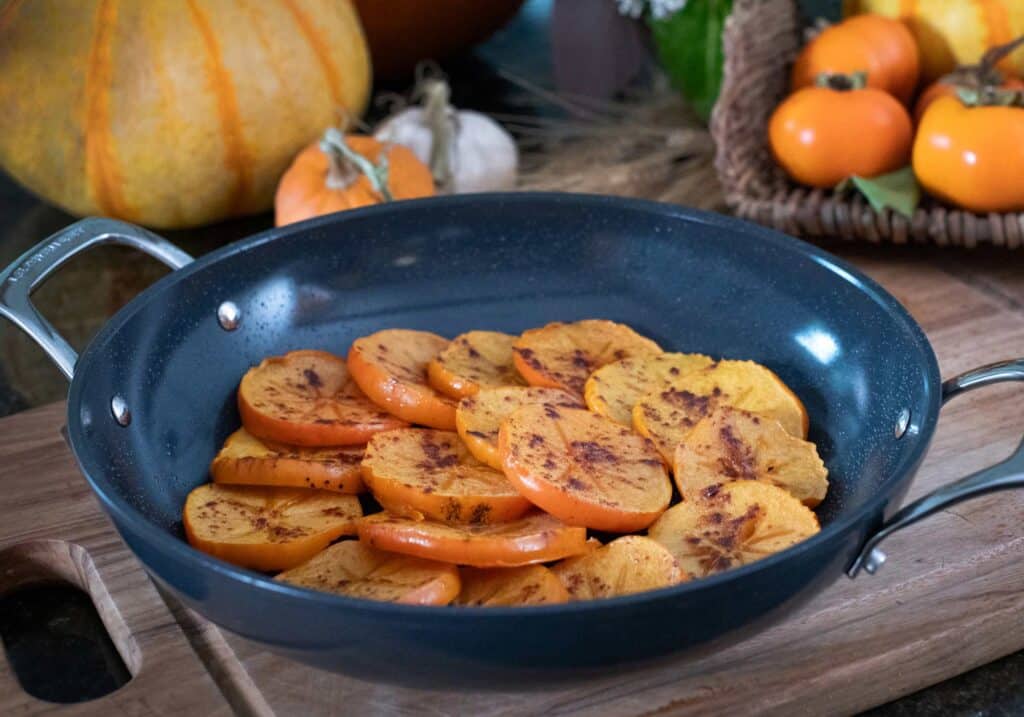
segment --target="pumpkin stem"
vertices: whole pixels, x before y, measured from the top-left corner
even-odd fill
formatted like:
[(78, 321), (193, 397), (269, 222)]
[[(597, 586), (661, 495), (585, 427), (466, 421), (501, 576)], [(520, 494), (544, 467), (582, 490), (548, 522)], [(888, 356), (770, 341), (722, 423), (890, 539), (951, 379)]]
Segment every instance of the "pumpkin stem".
[(373, 188), (386, 203), (394, 200), (387, 185), (388, 173), (387, 147), (382, 150), (379, 162), (375, 164), (349, 147), (342, 132), (335, 128), (330, 128), (325, 133), (319, 144), (320, 148), (328, 157), (330, 162), (326, 183), (329, 189), (344, 189), (349, 187), (361, 174), (367, 178)]
[(861, 90), (867, 87), (867, 73), (863, 71), (859, 71), (848, 74), (840, 73), (830, 73), (824, 72), (817, 75), (815, 81), (815, 86), (841, 91)]
[(424, 78), (417, 92), (423, 97), (423, 107), (424, 117), (431, 132), (432, 138), (429, 166), (434, 179), (440, 187), (447, 188), (452, 178), (451, 151), (456, 131), (456, 121), (454, 111), (450, 104), (450, 88), (444, 79)]

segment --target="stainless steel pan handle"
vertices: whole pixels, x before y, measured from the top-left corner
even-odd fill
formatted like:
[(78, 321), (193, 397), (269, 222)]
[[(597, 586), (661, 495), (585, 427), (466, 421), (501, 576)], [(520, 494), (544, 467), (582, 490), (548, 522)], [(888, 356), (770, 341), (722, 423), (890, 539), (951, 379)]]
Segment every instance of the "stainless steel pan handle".
[[(860, 552), (847, 571), (848, 577), (855, 578), (862, 568), (873, 575), (885, 561), (886, 555), (879, 547), (880, 543), (890, 535), (938, 511), (958, 503), (993, 491), (1024, 487), (1024, 440), (1012, 455), (1002, 462), (944, 486), (904, 507), (883, 524), (879, 530), (869, 537)], [(972, 370), (947, 380), (942, 386), (943, 403), (965, 392), (988, 385), (1010, 381), (1024, 381), (1024, 358), (991, 364)]]
[(68, 379), (72, 378), (78, 354), (31, 302), (31, 293), (58, 268), (76, 254), (100, 244), (118, 244), (134, 248), (157, 259), (173, 269), (178, 269), (193, 261), (192, 257), (166, 240), (142, 228), (120, 221), (103, 218), (86, 218), (51, 236), (22, 255), (0, 274), (0, 315), (5, 316), (35, 340)]

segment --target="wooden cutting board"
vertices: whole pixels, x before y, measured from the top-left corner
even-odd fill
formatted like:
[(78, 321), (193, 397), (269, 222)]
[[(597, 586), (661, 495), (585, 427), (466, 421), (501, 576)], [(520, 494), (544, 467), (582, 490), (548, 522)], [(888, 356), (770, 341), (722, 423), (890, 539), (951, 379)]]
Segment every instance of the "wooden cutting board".
[[(696, 662), (678, 661), (554, 691), (523, 693), (429, 692), (373, 684), (312, 669), (275, 656), (241, 638), (227, 634), (161, 596), (102, 515), (59, 434), (65, 407), (57, 403), (0, 421), (0, 590), (39, 578), (60, 577), (84, 587), (92, 595), (134, 678), (122, 689), (97, 701), (64, 708), (34, 700), (22, 692), (5, 661), (0, 666), (0, 715), (64, 711), (77, 714), (224, 714), (232, 711), (263, 715), (380, 714), (493, 715), (846, 714), (886, 702), (1024, 647), (1024, 491), (997, 493), (939, 514), (887, 541), (888, 562), (878, 575), (840, 580), (784, 622), (748, 641)], [(999, 253), (989, 259), (908, 252), (889, 253), (883, 261), (866, 254), (851, 257), (886, 286), (911, 310), (933, 340), (945, 376), (1004, 357), (1024, 356), (1024, 273), (1015, 270), (1016, 257)], [(945, 410), (932, 449), (911, 492), (911, 498), (1007, 456), (1021, 438), (1023, 386), (1000, 386), (961, 397)]]

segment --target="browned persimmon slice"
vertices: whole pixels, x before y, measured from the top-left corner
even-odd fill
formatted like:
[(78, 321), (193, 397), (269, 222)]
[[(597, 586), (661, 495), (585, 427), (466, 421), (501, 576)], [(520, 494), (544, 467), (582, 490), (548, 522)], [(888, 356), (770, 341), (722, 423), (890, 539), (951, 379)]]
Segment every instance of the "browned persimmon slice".
[(567, 523), (610, 532), (629, 532), (648, 527), (667, 507), (673, 494), (668, 472), (651, 442), (609, 419), (580, 409), (557, 408), (549, 405), (532, 405), (520, 408), (504, 421), (499, 432), (499, 449), (506, 475), (521, 493), (536, 505)]
[(364, 479), (377, 501), (394, 514), (422, 517), (453, 523), (494, 523), (507, 522), (523, 516), (533, 506), (515, 490), (503, 473), (484, 465), (471, 456), (455, 432), (409, 428), (378, 434), (368, 444), (363, 462)]
[(669, 509), (649, 530), (649, 536), (663, 545), (674, 555), (681, 568), (693, 577), (702, 577), (750, 563), (785, 549), (817, 533), (820, 529), (817, 518), (811, 510), (781, 488), (759, 481), (742, 480), (706, 488), (697, 498), (685, 500)]
[(828, 489), (827, 472), (814, 444), (791, 435), (784, 430), (778, 421), (737, 409), (719, 407), (712, 414), (698, 422), (676, 448), (674, 470), (675, 482), (685, 500), (697, 496), (709, 486), (740, 479), (764, 481), (785, 490), (809, 507), (817, 506), (825, 497)]
[(365, 489), (361, 475), (361, 463), (365, 450), (363, 445), (313, 448), (288, 446), (262, 441), (242, 428), (230, 435), (210, 466), (211, 475), (217, 484), (231, 484), (316, 488), (352, 494), (362, 493)]
[(482, 388), (513, 385), (525, 386), (525, 382), (513, 366), (512, 347), (518, 337), (494, 331), (471, 331), (455, 337), (428, 365), (428, 375), (430, 384), (441, 393), (457, 399), (476, 394)]
[(202, 551), (237, 565), (265, 571), (290, 569), (308, 560), (340, 536), (354, 534), (356, 523), (363, 514), (357, 497), (324, 490), (207, 484), (195, 488), (187, 498), (183, 513), (184, 530), (190, 544)]
[(478, 460), (498, 470), (504, 470), (498, 452), (498, 436), (501, 422), (519, 408), (526, 405), (550, 405), (555, 407), (584, 408), (583, 402), (577, 397), (560, 389), (536, 387), (503, 387), (483, 389), (475, 395), (461, 400), (456, 411), (456, 429), (469, 450)]
[(459, 570), (463, 588), (453, 604), (469, 606), (517, 606), (568, 603), (569, 595), (559, 579), (551, 570), (542, 565), (530, 565), (516, 568), (499, 568), (485, 569), (464, 567)]
[(447, 339), (432, 333), (414, 330), (388, 329), (357, 339), (351, 346), (348, 356), (348, 366), (356, 383), (374, 403), (406, 421), (444, 430), (454, 430), (456, 401), (436, 391), (428, 382), (427, 368), (430, 361), (449, 344)]
[(605, 598), (651, 590), (676, 584), (688, 578), (671, 553), (663, 546), (650, 538), (630, 535), (618, 538), (588, 554), (568, 559), (556, 564), (552, 569), (567, 590), (572, 600), (583, 600)]
[(770, 369), (751, 361), (723, 360), (675, 379), (666, 386), (655, 389), (643, 397), (633, 409), (633, 425), (638, 432), (652, 439), (667, 462), (673, 461), (675, 449), (689, 430), (719, 406), (734, 407), (777, 420), (787, 432), (800, 438), (806, 438), (808, 423), (806, 411), (798, 398)]
[(374, 433), (404, 426), (405, 422), (380, 409), (365, 396), (350, 376), (344, 359), (323, 351), (303, 350), (265, 359), (246, 373), (241, 381), (238, 393), (238, 404), (243, 424), (248, 432), (261, 439), (297, 446), (327, 446), (365, 444)]
[(627, 358), (661, 354), (662, 350), (655, 342), (642, 336), (626, 325), (604, 320), (584, 320), (572, 323), (551, 323), (541, 328), (525, 331), (514, 344), (514, 366), (530, 385), (565, 389), (577, 395), (582, 395), (586, 380), (593, 371), (609, 363)]
[(308, 561), (276, 576), (276, 580), (303, 587), (358, 598), (406, 604), (427, 605), (447, 605), (459, 594), (461, 583), (458, 568), (450, 564), (420, 559), (374, 549), (355, 540), (347, 540), (331, 546)]
[(361, 541), (379, 549), (440, 561), (484, 568), (513, 567), (555, 560), (588, 552), (585, 528), (568, 526), (552, 516), (542, 513), (535, 513), (508, 523), (469, 525), (452, 525), (431, 521), (425, 521), (378, 513), (359, 521), (358, 532)]
[(632, 427), (632, 409), (643, 396), (681, 376), (714, 363), (711, 358), (701, 354), (665, 353), (659, 355), (628, 358), (610, 363), (598, 369), (587, 379), (584, 389), (584, 397), (588, 408), (598, 414), (608, 417), (625, 426)]

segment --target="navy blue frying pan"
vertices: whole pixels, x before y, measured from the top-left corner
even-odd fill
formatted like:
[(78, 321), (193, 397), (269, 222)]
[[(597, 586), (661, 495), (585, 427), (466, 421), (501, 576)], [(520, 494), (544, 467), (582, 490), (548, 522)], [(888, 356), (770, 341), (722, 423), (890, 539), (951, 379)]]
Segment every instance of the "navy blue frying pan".
[[(987, 491), (1024, 485), (1024, 454), (948, 486), (896, 512), (929, 444), (943, 401), (978, 385), (1024, 378), (1024, 359), (988, 366), (942, 383), (933, 351), (921, 329), (893, 297), (853, 267), (815, 247), (741, 221), (667, 205), (607, 197), (523, 193), (450, 197), (404, 202), (341, 213), (255, 235), (195, 261), (162, 239), (137, 227), (105, 219), (85, 219), (41, 243), (0, 275), (0, 312), (30, 333), (71, 380), (67, 418), (69, 441), (82, 471), (126, 542), (154, 578), (187, 605), (221, 626), (307, 664), (369, 678), (432, 686), (518, 686), (593, 674), (682, 652), (695, 654), (760, 629), (843, 574), (877, 570), (885, 557), (877, 545), (886, 535), (937, 510)], [(306, 347), (344, 354), (353, 338), (387, 327), (425, 329), (449, 336), (480, 327), (515, 333), (551, 321), (600, 317), (627, 323), (668, 349), (760, 361), (776, 371), (809, 408), (811, 433), (830, 471), (831, 492), (818, 510), (824, 529), (811, 539), (754, 564), (670, 588), (602, 601), (527, 608), (430, 608), (361, 601), (285, 585), (193, 550), (183, 539), (180, 515), (187, 492), (208, 479), (207, 465), (227, 435), (239, 425), (234, 393), (242, 373), (264, 357)], [(177, 269), (116, 313), (79, 357), (29, 302), (30, 292), (70, 256), (99, 243), (125, 243)]]

